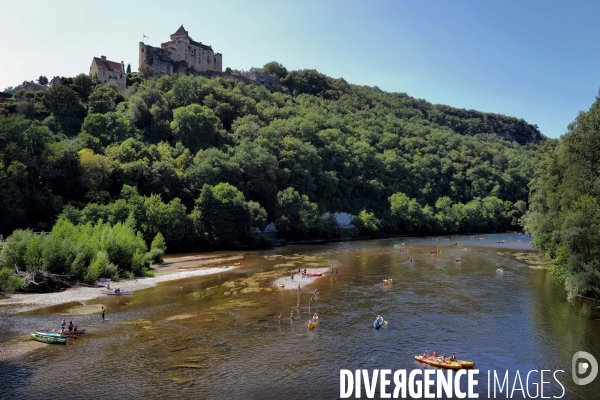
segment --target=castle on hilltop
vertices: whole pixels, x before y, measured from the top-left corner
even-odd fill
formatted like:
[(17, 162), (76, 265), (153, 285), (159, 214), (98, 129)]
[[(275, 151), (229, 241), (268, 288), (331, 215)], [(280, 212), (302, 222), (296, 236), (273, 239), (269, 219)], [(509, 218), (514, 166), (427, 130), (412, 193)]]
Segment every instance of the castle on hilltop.
[(161, 43), (161, 47), (153, 47), (142, 42), (139, 43), (139, 72), (145, 64), (151, 66), (154, 71), (154, 76), (160, 76), (174, 72), (201, 71), (211, 71), (222, 72), (222, 54), (214, 52), (211, 46), (194, 41), (188, 34), (182, 25), (175, 33), (170, 36), (171, 40), (167, 42)]

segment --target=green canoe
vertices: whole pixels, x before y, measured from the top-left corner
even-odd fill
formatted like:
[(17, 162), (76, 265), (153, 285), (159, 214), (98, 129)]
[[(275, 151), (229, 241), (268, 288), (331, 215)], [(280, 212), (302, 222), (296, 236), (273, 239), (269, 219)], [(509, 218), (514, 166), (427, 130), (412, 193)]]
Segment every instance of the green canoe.
[(66, 344), (67, 341), (66, 338), (59, 336), (51, 335), (47, 335), (43, 333), (39, 332), (34, 332), (36, 333), (30, 333), (31, 338), (35, 340), (43, 343), (54, 344)]

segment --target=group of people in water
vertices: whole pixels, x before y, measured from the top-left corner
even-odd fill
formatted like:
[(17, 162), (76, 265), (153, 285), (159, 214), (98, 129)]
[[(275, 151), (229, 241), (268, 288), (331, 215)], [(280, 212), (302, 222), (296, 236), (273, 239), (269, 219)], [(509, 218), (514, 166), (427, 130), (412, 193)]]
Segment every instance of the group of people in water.
[(458, 361), (458, 359), (456, 355), (456, 352), (453, 352), (451, 357), (439, 356), (438, 354), (438, 350), (436, 349), (433, 353), (429, 354), (430, 353), (426, 352), (423, 354), (423, 360), (428, 360), (440, 362), (447, 364)]

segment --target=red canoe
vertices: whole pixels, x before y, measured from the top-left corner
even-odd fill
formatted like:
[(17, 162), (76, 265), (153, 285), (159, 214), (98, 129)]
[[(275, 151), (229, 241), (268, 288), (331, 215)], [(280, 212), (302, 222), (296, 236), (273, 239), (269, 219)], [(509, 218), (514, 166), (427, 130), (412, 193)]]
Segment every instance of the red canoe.
[(311, 274), (307, 273), (308, 274), (302, 273), (302, 276), (309, 277), (320, 277), (324, 274), (320, 273), (317, 273), (319, 274), (315, 273)]
[(86, 329), (85, 328), (83, 329), (77, 329), (77, 331), (71, 331), (71, 333), (70, 334), (68, 329), (60, 330), (62, 329), (55, 329), (50, 332), (52, 332), (61, 333), (66, 335), (73, 334), (81, 334), (85, 333)]

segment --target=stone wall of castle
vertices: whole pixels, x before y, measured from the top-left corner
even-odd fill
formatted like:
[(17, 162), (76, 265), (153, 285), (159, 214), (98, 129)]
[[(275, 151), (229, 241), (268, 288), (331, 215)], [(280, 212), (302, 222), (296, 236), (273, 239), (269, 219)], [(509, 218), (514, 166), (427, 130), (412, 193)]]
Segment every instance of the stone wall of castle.
[(181, 26), (178, 31), (171, 35), (171, 41), (162, 43), (160, 48), (151, 46), (140, 42), (139, 47), (139, 66), (140, 70), (144, 65), (150, 65), (154, 70), (154, 75), (159, 76), (170, 73), (177, 72), (204, 72), (211, 71), (222, 72), (222, 55), (213, 51), (211, 47), (195, 41), (189, 36), (187, 31)]

